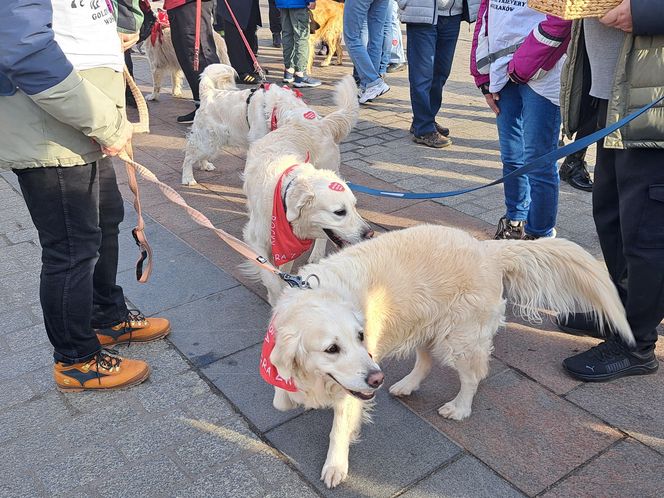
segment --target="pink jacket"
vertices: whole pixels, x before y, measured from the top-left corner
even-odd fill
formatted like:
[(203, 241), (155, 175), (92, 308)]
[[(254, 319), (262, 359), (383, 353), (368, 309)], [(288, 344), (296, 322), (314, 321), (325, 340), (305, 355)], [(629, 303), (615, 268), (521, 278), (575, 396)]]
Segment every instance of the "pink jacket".
[[(570, 36), (572, 21), (567, 21), (548, 14), (545, 19), (532, 29), (525, 38), (511, 40), (510, 44), (522, 44), (516, 49), (508, 66), (508, 73), (511, 79), (518, 83), (525, 84), (540, 71), (547, 71), (554, 67), (555, 65), (565, 53), (570, 40)], [(478, 71), (476, 55), (479, 37), (489, 37), (488, 26), (489, 0), (481, 0), (478, 16), (473, 38), (470, 61), (470, 70), (477, 86), (479, 87), (490, 82), (489, 74), (482, 74)]]

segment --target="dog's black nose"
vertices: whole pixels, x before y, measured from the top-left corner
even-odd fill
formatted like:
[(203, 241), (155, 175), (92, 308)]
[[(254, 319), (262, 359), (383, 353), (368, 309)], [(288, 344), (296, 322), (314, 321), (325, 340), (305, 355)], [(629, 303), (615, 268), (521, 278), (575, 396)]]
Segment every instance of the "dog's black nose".
[(366, 383), (373, 388), (377, 388), (381, 386), (384, 380), (384, 375), (382, 371), (378, 370), (374, 370), (369, 372), (366, 378)]
[(367, 228), (364, 232), (363, 235), (363, 239), (369, 239), (373, 237), (375, 233), (371, 228)]

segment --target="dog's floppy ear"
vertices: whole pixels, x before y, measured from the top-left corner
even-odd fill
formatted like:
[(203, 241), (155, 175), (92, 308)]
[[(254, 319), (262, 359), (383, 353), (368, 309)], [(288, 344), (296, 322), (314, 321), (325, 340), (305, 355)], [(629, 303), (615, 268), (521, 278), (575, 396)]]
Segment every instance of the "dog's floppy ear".
[(287, 207), (287, 211), (286, 216), (288, 221), (291, 222), (299, 218), (303, 209), (313, 203), (314, 198), (314, 194), (307, 182), (300, 179), (296, 180), (291, 188), (291, 192), (287, 197), (286, 201)]
[(299, 371), (298, 354), (301, 347), (300, 335), (289, 327), (286, 326), (276, 332), (274, 348), (270, 355), (270, 361), (276, 368), (280, 376), (285, 379), (291, 378)]

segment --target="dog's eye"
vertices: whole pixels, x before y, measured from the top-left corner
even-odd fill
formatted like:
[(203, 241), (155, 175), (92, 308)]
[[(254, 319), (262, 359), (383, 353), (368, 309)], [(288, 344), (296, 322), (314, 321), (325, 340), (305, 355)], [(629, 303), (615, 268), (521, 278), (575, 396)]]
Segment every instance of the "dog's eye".
[(326, 353), (331, 354), (338, 354), (340, 351), (339, 345), (333, 344), (325, 350)]
[(346, 209), (342, 209), (334, 211), (334, 214), (341, 217), (346, 216), (347, 212)]
[(358, 337), (361, 343), (362, 342), (364, 341), (364, 335), (363, 331), (361, 331), (358, 333)]

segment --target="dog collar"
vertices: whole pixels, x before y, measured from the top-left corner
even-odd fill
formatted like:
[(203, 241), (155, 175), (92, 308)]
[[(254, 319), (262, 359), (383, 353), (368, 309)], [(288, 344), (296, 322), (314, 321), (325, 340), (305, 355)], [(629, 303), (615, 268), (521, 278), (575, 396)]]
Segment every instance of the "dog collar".
[[(282, 186), (284, 178), (299, 164), (294, 164), (285, 170), (281, 175), (275, 187), (273, 198), (273, 205), (271, 227), (271, 245), (273, 260), (276, 266), (280, 266), (297, 258), (311, 247), (313, 240), (309, 239), (299, 239), (293, 232), (291, 224), (287, 221), (285, 203), (285, 191), (282, 198)], [(291, 181), (287, 186), (290, 186)]]
[(272, 318), (265, 336), (261, 352), (259, 368), (260, 374), (264, 381), (274, 386), (290, 392), (296, 392), (297, 389), (292, 378), (286, 379), (280, 376), (276, 367), (270, 362), (270, 356), (275, 346), (276, 336), (276, 329), (274, 325), (274, 318)]

